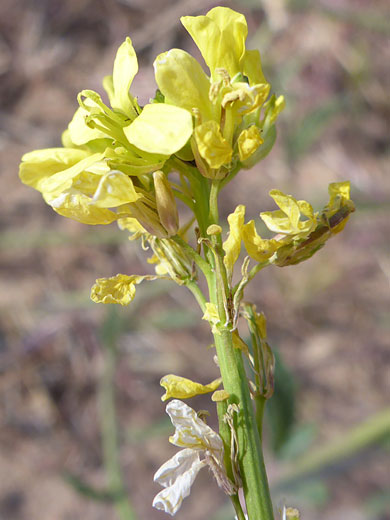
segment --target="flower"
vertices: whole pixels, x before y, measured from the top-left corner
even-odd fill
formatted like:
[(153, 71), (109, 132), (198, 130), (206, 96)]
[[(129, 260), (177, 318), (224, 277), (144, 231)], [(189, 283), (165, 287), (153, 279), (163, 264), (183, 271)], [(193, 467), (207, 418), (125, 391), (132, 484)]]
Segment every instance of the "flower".
[(157, 494), (152, 506), (173, 516), (180, 508), (184, 498), (188, 497), (192, 485), (199, 471), (205, 466), (210, 465), (214, 472), (218, 471), (220, 479), (222, 477), (225, 483), (228, 481), (223, 469), (223, 443), (221, 437), (208, 426), (205, 422), (200, 419), (194, 410), (181, 401), (176, 399), (168, 403), (166, 410), (175, 428), (175, 434), (169, 439), (172, 444), (184, 448), (163, 464), (154, 476), (154, 481), (158, 483), (165, 488)]
[[(59, 214), (86, 224), (109, 224), (121, 218), (136, 218), (144, 229), (155, 236), (166, 237), (177, 233), (178, 225), (175, 200), (166, 173), (162, 174), (161, 169), (172, 154), (180, 150), (192, 135), (193, 127), (191, 114), (181, 108), (166, 104), (149, 104), (142, 108), (128, 90), (138, 69), (137, 57), (129, 37), (117, 50), (112, 76), (105, 77), (103, 85), (108, 95), (111, 107), (106, 105), (99, 94), (91, 90), (84, 90), (78, 94), (79, 106), (62, 138), (64, 148), (54, 148), (35, 151), (24, 155), (20, 167), (20, 177), (23, 182), (41, 192), (45, 201)], [(167, 193), (170, 203), (170, 212), (164, 207)]]
[[(172, 49), (159, 55), (154, 62), (155, 76), (160, 91), (164, 97), (164, 102), (186, 110), (195, 116), (195, 127), (191, 142), (192, 152), (199, 170), (205, 177), (216, 179), (224, 178), (232, 165), (241, 162), (245, 168), (248, 160), (253, 162), (255, 156), (260, 160), (271, 150), (275, 137), (274, 124), (278, 115), (284, 106), (284, 98), (274, 96), (266, 103), (270, 88), (263, 75), (260, 56), (258, 50), (247, 50), (245, 44), (248, 31), (246, 20), (243, 15), (225, 7), (212, 8), (205, 16), (185, 16), (180, 19), (196, 43), (210, 71), (210, 78), (195, 59), (184, 50)], [(263, 147), (265, 154), (257, 154)]]

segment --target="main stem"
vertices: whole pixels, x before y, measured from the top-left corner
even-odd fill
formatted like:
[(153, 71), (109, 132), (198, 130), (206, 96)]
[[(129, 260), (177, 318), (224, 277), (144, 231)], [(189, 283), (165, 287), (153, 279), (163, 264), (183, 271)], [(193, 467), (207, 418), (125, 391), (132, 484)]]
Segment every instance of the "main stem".
[[(238, 459), (249, 520), (274, 520), (272, 505), (263, 457), (261, 440), (257, 425), (241, 351), (233, 347), (232, 327), (231, 318), (227, 313), (227, 299), (230, 293), (230, 289), (226, 271), (223, 261), (222, 241), (220, 235), (215, 235), (211, 238), (214, 252), (214, 265), (213, 274), (208, 280), (210, 300), (217, 306), (221, 325), (217, 333), (213, 334), (224, 388), (229, 394), (229, 403), (239, 404), (239, 412), (235, 424), (238, 440)], [(210, 203), (209, 224), (219, 224), (218, 207), (217, 203), (219, 187), (218, 181), (212, 181), (210, 193)]]

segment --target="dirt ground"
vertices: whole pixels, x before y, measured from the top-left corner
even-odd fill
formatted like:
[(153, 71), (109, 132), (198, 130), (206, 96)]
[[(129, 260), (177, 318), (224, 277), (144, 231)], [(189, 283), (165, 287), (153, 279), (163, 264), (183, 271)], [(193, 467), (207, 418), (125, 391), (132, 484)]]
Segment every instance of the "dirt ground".
[[(134, 305), (114, 312), (89, 300), (89, 291), (96, 278), (121, 272), (129, 274), (151, 272), (145, 261), (147, 255), (114, 226), (91, 228), (60, 217), (44, 204), (40, 194), (22, 185), (17, 174), (21, 154), (34, 149), (55, 146), (77, 107), (76, 94), (85, 87), (102, 92), (101, 79), (110, 72), (117, 47), (130, 34), (139, 57), (140, 69), (132, 89), (143, 104), (154, 94), (153, 57), (173, 46), (195, 51), (191, 40), (179, 23), (180, 15), (203, 13), (218, 3), (205, 0), (0, 0), (0, 506), (0, 520), (113, 520), (119, 518), (109, 498), (101, 445), (103, 414), (98, 400), (110, 375), (104, 357), (102, 325), (117, 324), (115, 385), (120, 437), (120, 456), (126, 487), (139, 520), (163, 519), (165, 515), (151, 508), (152, 497), (160, 490), (152, 478), (158, 466), (177, 450), (167, 442), (171, 429), (165, 417), (159, 382), (162, 375), (174, 373), (207, 383), (216, 376), (207, 324), (200, 322), (200, 314), (187, 290), (165, 282), (139, 288)], [(248, 218), (273, 207), (267, 192), (274, 187), (311, 202), (318, 210), (327, 200), (327, 183), (349, 179), (357, 209), (345, 230), (309, 261), (294, 267), (270, 269), (256, 280), (245, 295), (267, 314), (270, 343), (280, 354), (285, 372), (278, 382), (293, 381), (278, 412), (282, 421), (294, 417), (293, 434), (276, 453), (272, 448), (276, 434), (270, 418), (266, 425), (266, 455), (276, 506), (286, 503), (300, 507), (306, 520), (389, 520), (390, 514), (384, 486), (389, 482), (388, 446), (374, 445), (306, 480), (297, 488), (276, 489), (287, 465), (319, 447), (341, 440), (348, 431), (388, 407), (390, 342), (390, 265), (389, 88), (388, 6), (385, 1), (345, 0), (247, 0), (223, 3), (247, 15), (251, 47), (261, 49), (265, 74), (276, 92), (286, 95), (287, 107), (279, 119), (277, 144), (271, 154), (257, 168), (240, 174), (227, 189), (222, 212), (226, 217), (239, 203), (246, 203)], [(224, 509), (225, 498), (204, 471), (176, 518), (190, 520), (232, 519)], [(194, 408), (210, 408), (208, 399), (195, 398)]]

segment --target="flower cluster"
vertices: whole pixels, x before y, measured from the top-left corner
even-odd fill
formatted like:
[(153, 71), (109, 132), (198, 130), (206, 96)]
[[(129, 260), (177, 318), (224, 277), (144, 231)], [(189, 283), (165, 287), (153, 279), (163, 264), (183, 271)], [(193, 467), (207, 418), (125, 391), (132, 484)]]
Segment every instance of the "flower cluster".
[(224, 178), (235, 168), (244, 167), (260, 159), (269, 151), (275, 138), (274, 122), (283, 105), (283, 98), (268, 98), (270, 87), (263, 76), (259, 51), (245, 49), (247, 30), (245, 17), (227, 8), (217, 7), (204, 16), (182, 18), (182, 22), (197, 44), (210, 71), (208, 76), (194, 57), (182, 50), (173, 49), (158, 56), (154, 64), (158, 89), (155, 98), (142, 108), (129, 90), (138, 69), (137, 58), (130, 37), (118, 48), (112, 75), (104, 78), (103, 85), (109, 100), (109, 105), (105, 104), (100, 95), (92, 90), (83, 90), (78, 96), (79, 107), (62, 138), (63, 147), (35, 151), (24, 155), (20, 169), (20, 180), (41, 192), (45, 200), (57, 213), (86, 224), (102, 224), (133, 219), (143, 231), (159, 238), (175, 235), (179, 226), (175, 195), (191, 205), (197, 194), (184, 178), (176, 187), (167, 178), (172, 171), (185, 171), (195, 164), (202, 175), (209, 178)]

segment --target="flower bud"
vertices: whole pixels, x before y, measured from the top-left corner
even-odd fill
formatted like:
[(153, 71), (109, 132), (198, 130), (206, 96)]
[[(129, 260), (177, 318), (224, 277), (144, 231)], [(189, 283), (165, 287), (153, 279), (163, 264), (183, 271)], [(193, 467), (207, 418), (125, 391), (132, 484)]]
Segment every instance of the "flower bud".
[(167, 231), (169, 236), (175, 235), (177, 233), (179, 226), (179, 216), (173, 191), (167, 177), (161, 170), (154, 172), (153, 176), (156, 196), (156, 202), (158, 214), (161, 222)]

